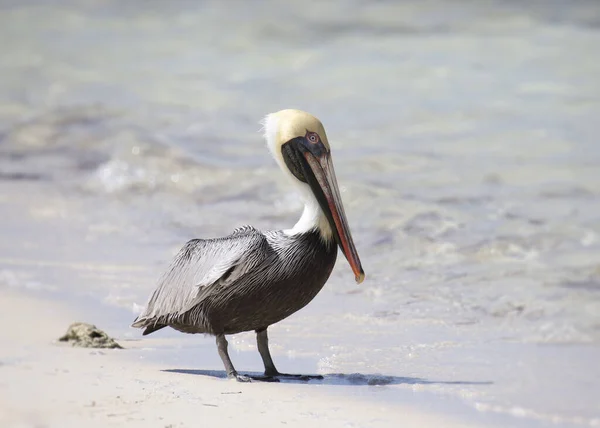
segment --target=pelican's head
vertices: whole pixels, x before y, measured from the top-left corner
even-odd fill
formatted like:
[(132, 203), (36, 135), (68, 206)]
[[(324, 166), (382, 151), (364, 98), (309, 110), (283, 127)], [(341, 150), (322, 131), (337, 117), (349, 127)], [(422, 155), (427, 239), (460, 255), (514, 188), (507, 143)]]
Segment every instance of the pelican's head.
[(325, 130), (319, 119), (303, 111), (291, 109), (287, 109), (267, 115), (263, 122), (266, 139), (270, 150), (282, 170), (300, 190), (306, 202), (305, 212), (299, 223), (299, 229), (319, 228), (325, 239), (333, 237), (341, 249), (353, 270), (357, 283), (361, 283), (365, 276), (346, 218), (332, 162), (330, 148)]

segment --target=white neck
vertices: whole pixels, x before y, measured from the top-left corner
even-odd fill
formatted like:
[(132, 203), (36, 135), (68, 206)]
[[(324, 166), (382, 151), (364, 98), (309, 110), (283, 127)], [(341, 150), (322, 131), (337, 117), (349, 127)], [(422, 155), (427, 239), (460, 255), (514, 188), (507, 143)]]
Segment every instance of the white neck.
[(332, 231), (328, 221), (317, 201), (310, 191), (310, 189), (303, 189), (302, 195), (305, 202), (304, 208), (300, 218), (292, 229), (284, 230), (284, 233), (291, 236), (308, 232), (312, 230), (318, 230), (324, 240), (328, 241), (332, 239)]

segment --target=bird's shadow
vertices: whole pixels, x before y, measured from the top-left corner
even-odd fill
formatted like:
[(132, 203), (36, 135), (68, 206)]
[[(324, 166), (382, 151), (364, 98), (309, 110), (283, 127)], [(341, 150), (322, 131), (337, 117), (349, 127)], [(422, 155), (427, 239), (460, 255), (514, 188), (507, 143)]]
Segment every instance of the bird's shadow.
[[(289, 383), (310, 384), (335, 385), (375, 386), (392, 385), (434, 385), (438, 384), (449, 385), (492, 385), (493, 381), (457, 381), (429, 380), (421, 378), (411, 377), (402, 377), (389, 375), (353, 373), (353, 374), (334, 373), (322, 375), (324, 379), (317, 379), (305, 380), (289, 378), (281, 379), (281, 382)], [(163, 372), (214, 377), (215, 378), (226, 379), (228, 374), (223, 370), (207, 370), (185, 369), (164, 369)], [(251, 372), (246, 372), (245, 375), (254, 376), (261, 376), (263, 373)]]

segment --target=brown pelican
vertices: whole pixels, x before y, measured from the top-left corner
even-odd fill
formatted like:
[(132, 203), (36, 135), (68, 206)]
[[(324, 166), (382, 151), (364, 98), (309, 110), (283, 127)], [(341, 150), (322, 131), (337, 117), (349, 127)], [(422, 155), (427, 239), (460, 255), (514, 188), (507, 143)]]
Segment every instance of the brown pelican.
[(213, 239), (194, 239), (188, 242), (175, 257), (170, 267), (160, 280), (144, 311), (133, 323), (133, 327), (144, 328), (143, 336), (168, 326), (185, 333), (204, 333), (216, 336), (216, 344), (228, 376), (239, 381), (249, 381), (250, 377), (238, 374), (229, 357), (225, 335), (254, 330), (257, 335), (257, 346), (265, 367), (264, 375), (253, 379), (274, 380), (285, 375), (278, 372), (272, 360), (268, 346), (267, 328), (291, 315), (308, 304), (324, 286), (335, 264), (338, 244), (352, 268), (357, 283), (361, 283), (365, 276), (345, 215), (332, 162), (329, 143), (322, 123), (315, 117), (303, 111), (288, 109), (267, 115), (263, 122), (265, 134), (269, 149), (284, 173), (299, 190), (305, 204), (302, 216), (292, 229), (262, 232), (250, 226), (239, 227), (229, 236)]

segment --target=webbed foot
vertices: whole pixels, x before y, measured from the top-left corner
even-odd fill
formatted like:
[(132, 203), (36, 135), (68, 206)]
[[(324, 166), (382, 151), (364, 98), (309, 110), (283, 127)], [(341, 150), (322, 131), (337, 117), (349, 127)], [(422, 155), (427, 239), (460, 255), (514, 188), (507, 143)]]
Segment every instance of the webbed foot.
[(259, 375), (243, 375), (235, 372), (228, 375), (228, 379), (234, 379), (239, 382), (243, 382), (246, 383), (254, 381), (267, 382), (281, 382), (278, 378), (273, 376)]
[(252, 380), (252, 378), (248, 376), (239, 374), (240, 373), (234, 372), (233, 373), (229, 373), (228, 376), (229, 379), (234, 379), (239, 382), (251, 382)]

